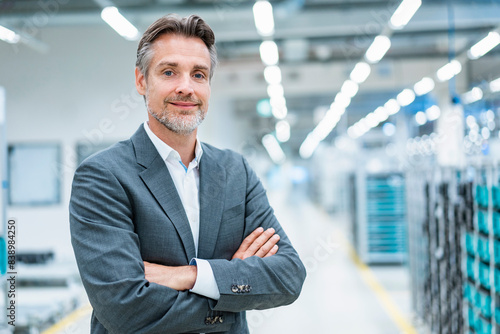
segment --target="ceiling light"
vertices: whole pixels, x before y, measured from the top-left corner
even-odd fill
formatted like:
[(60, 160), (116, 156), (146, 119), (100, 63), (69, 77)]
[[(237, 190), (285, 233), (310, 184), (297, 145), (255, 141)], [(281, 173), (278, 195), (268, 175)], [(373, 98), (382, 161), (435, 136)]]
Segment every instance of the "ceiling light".
[(269, 66), (270, 65), (275, 65), (278, 63), (279, 59), (278, 47), (274, 41), (263, 41), (260, 46), (259, 51), (260, 49), (260, 56), (264, 64)]
[(414, 91), (417, 96), (425, 95), (426, 94), (433, 90), (435, 86), (434, 80), (428, 77), (425, 77), (422, 79), (414, 85)]
[(425, 111), (426, 116), (429, 121), (433, 121), (438, 119), (439, 118), (441, 113), (440, 108), (436, 105), (434, 105), (430, 107)]
[(360, 62), (355, 65), (355, 66), (350, 75), (350, 79), (355, 82), (359, 84), (364, 82), (367, 78), (369, 75), (371, 71), (370, 65), (364, 62)]
[(499, 92), (500, 90), (500, 78), (494, 80), (489, 83), (489, 88), (491, 92)]
[(19, 42), (21, 38), (20, 39), (20, 35), (9, 29), (0, 25), (0, 39), (6, 42), (11, 44), (15, 44)]
[(383, 107), (378, 107), (373, 113), (377, 118), (379, 122), (382, 122), (388, 119), (389, 115), (389, 112)]
[(271, 158), (276, 164), (280, 164), (284, 162), (286, 158), (286, 157), (281, 147), (276, 139), (273, 135), (269, 134), (266, 134), (262, 139), (262, 143)]
[(310, 158), (319, 144), (321, 142), (311, 133), (310, 132), (304, 141), (301, 145), (299, 151), (300, 156), (304, 159), (306, 159)]
[(343, 84), (341, 88), (341, 92), (351, 98), (355, 96), (357, 94), (359, 87), (357, 83), (351, 80), (346, 80)]
[(275, 85), (280, 84), (282, 79), (280, 67), (273, 65), (271, 66), (267, 66), (264, 71), (264, 75), (266, 82), (270, 85)]
[(415, 93), (410, 89), (404, 89), (402, 92), (397, 95), (397, 101), (399, 105), (403, 107), (408, 105), (412, 103), (415, 99)]
[(443, 82), (449, 80), (461, 72), (462, 68), (462, 67), (461, 63), (457, 60), (452, 60), (452, 61), (442, 67), (438, 70), (436, 74), (439, 81)]
[(378, 35), (374, 40), (370, 46), (367, 50), (365, 56), (366, 60), (371, 63), (376, 63), (380, 61), (389, 49), (391, 45), (391, 41), (388, 37), (383, 35)]
[(423, 125), (427, 122), (427, 118), (425, 113), (421, 111), (420, 111), (415, 114), (415, 119), (418, 125)]
[(101, 18), (112, 28), (119, 34), (126, 39), (132, 41), (139, 39), (139, 33), (136, 27), (135, 27), (124, 17), (120, 13), (117, 8), (113, 6), (110, 6), (103, 9), (101, 13)]
[(282, 120), (278, 122), (277, 122), (275, 127), (276, 131), (276, 135), (277, 139), (281, 142), (287, 142), (290, 138), (290, 125), (286, 120)]
[(267, 86), (267, 92), (270, 98), (271, 97), (284, 96), (284, 89), (282, 85), (280, 84), (272, 84)]
[(346, 108), (350, 105), (351, 101), (351, 98), (347, 95), (341, 92), (338, 92), (334, 100), (334, 102), (337, 107), (345, 109)]
[(372, 112), (373, 113), (370, 113), (365, 117), (366, 121), (370, 128), (375, 128), (380, 123), (377, 116)]
[(481, 89), (478, 87), (474, 87), (469, 91), (463, 94), (462, 96), (463, 102), (466, 104), (470, 104), (478, 101), (483, 98), (483, 93)]
[(389, 115), (393, 115), (397, 113), (399, 111), (401, 106), (399, 104), (395, 99), (389, 99), (384, 105), (385, 109), (389, 112)]
[(253, 5), (253, 10), (255, 25), (259, 34), (262, 36), (270, 36), (274, 34), (274, 22), (272, 5), (267, 1), (258, 1)]
[(477, 59), (481, 57), (490, 51), (497, 46), (500, 42), (500, 34), (497, 32), (490, 32), (487, 36), (477, 43), (472, 46), (468, 52), (468, 57), (471, 59)]
[(390, 20), (390, 26), (394, 29), (402, 29), (411, 19), (420, 7), (422, 3), (421, 0), (403, 0), (392, 16)]

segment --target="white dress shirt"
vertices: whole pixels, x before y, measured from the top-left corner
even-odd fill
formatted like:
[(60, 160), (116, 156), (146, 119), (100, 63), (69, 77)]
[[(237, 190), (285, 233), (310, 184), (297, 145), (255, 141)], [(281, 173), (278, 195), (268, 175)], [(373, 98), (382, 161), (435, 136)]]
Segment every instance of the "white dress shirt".
[[(196, 255), (198, 250), (200, 216), (199, 203), (199, 164), (203, 151), (199, 140), (196, 141), (195, 152), (195, 158), (191, 161), (187, 167), (183, 164), (179, 153), (169, 146), (155, 135), (148, 126), (147, 120), (144, 124), (145, 131), (161, 157), (165, 162), (176, 188), (186, 213), (191, 229), (195, 247)], [(197, 266), (197, 278), (194, 286), (190, 291), (210, 298), (218, 300), (220, 295), (211, 266), (208, 261), (201, 259), (193, 258), (190, 263)]]

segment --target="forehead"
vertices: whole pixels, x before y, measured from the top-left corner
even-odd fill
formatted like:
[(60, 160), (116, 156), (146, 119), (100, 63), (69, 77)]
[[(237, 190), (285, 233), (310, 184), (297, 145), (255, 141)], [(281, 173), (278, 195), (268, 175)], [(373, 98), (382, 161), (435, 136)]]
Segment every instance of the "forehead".
[(204, 65), (210, 67), (210, 54), (208, 49), (204, 42), (200, 38), (194, 37), (187, 37), (175, 34), (163, 34), (156, 39), (153, 43), (153, 48), (154, 53), (152, 61), (153, 66), (161, 61), (170, 60), (185, 63), (191, 63), (195, 65)]

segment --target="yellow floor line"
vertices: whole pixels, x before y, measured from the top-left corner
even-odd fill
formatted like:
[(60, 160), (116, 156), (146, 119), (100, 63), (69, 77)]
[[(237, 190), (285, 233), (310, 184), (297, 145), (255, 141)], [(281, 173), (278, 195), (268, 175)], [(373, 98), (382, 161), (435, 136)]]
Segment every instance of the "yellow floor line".
[(89, 315), (92, 311), (92, 307), (88, 304), (76, 310), (43, 332), (41, 333), (44, 334), (55, 334), (59, 332), (61, 332), (68, 326), (77, 321), (83, 317)]
[(360, 259), (351, 243), (348, 240), (341, 232), (337, 232), (342, 240), (346, 249), (354, 263), (360, 272), (361, 276), (365, 282), (374, 292), (380, 302), (387, 313), (396, 324), (403, 334), (417, 334), (416, 330), (400, 311), (388, 293), (379, 282), (369, 267), (364, 263)]

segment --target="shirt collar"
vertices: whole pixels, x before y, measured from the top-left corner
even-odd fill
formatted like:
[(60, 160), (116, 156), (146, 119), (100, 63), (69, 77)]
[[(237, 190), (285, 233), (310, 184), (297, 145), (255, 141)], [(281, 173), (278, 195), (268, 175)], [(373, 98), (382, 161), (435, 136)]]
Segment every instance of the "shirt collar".
[[(144, 128), (148, 136), (157, 150), (163, 160), (165, 161), (170, 157), (168, 156), (174, 157), (180, 161), (180, 156), (177, 151), (176, 151), (171, 147), (164, 142), (155, 135), (150, 128), (146, 120), (144, 123)], [(199, 164), (201, 157), (203, 153), (202, 147), (198, 138), (196, 138), (195, 151), (195, 159), (198, 165)]]

